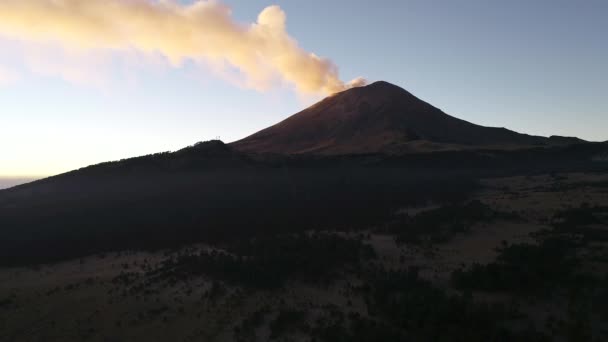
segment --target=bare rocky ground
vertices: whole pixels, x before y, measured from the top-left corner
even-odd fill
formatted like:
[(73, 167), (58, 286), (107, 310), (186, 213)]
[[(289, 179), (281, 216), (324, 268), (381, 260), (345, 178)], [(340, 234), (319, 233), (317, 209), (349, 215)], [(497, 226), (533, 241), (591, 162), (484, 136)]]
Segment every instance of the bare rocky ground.
[[(475, 264), (486, 265), (496, 262), (505, 247), (517, 245), (540, 245), (538, 235), (555, 229), (558, 213), (579, 208), (608, 207), (608, 175), (578, 173), (504, 178), (483, 180), (483, 189), (470, 199), (494, 212), (491, 219), (462, 219), (458, 229), (441, 230), (437, 236), (420, 234), (403, 238), (403, 234), (412, 224), (409, 219), (440, 210), (440, 205), (431, 203), (426, 207), (404, 208), (395, 214), (397, 218), (389, 229), (384, 223), (365, 231), (337, 233), (339, 237), (373, 248), (373, 256), (362, 257), (354, 264), (351, 259), (337, 264), (312, 280), (296, 272), (276, 278), (282, 282), (276, 286), (258, 285), (257, 277), (269, 276), (265, 271), (255, 273), (242, 282), (239, 277), (214, 268), (217, 255), (234, 256), (236, 252), (228, 247), (195, 245), (179, 250), (148, 252), (123, 251), (36, 267), (0, 269), (0, 341), (284, 341), (383, 340), (381, 336), (367, 340), (365, 334), (376, 328), (386, 330), (394, 329), (415, 340), (446, 340), (410, 324), (402, 329), (399, 322), (393, 321), (397, 308), (383, 303), (379, 292), (382, 287), (370, 280), (368, 269), (381, 269), (385, 272), (408, 272), (415, 269), (420, 281), (449, 295), (466, 297), (472, 303), (493, 304), (516, 308), (517, 314), (500, 325), (515, 331), (535, 331), (525, 337), (529, 340), (607, 340), (608, 334), (604, 313), (585, 308), (585, 321), (579, 322), (572, 317), (580, 317), (571, 297), (575, 295), (560, 287), (555, 295), (545, 296), (508, 289), (466, 287), (455, 283), (454, 272), (466, 272)], [(581, 262), (576, 267), (600, 279), (608, 275), (608, 244), (604, 239), (591, 240), (575, 251)], [(583, 223), (595, 232), (606, 230), (606, 212), (595, 212), (598, 221)], [(186, 275), (184, 265), (202, 268), (201, 272)], [(437, 316), (429, 316), (432, 324), (445, 325)], [(399, 301), (405, 292), (399, 292), (391, 303)], [(451, 219), (430, 224), (453, 224)], [(413, 296), (430, 293), (417, 289)]]

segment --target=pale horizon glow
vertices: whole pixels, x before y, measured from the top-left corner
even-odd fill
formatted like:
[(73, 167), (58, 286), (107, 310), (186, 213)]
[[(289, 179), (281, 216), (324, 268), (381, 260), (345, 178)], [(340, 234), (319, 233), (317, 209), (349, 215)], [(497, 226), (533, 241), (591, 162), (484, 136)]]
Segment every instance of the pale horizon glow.
[(24, 184), (40, 179), (47, 177), (45, 176), (37, 176), (35, 177), (0, 177), (0, 190), (13, 187), (19, 185)]
[(59, 174), (98, 163), (177, 149), (220, 136), (224, 142), (235, 141), (280, 121), (319, 100), (325, 94), (363, 84), (359, 76), (394, 83), (453, 116), (484, 126), (502, 127), (528, 134), (574, 136), (593, 141), (608, 141), (608, 44), (604, 43), (608, 25), (608, 1), (591, 0), (579, 5), (565, 0), (490, 2), (479, 0), (421, 0), (362, 2), (355, 1), (243, 0), (203, 1), (185, 0), (0, 0), (0, 178), (36, 178)]

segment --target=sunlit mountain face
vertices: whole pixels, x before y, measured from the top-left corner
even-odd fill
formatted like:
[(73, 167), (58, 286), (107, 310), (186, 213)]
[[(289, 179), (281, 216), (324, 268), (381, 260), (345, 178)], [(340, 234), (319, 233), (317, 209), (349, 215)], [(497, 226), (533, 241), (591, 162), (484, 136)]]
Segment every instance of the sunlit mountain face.
[(328, 155), (374, 153), (404, 153), (483, 148), (501, 149), (581, 143), (585, 141), (575, 138), (553, 136), (549, 138), (518, 133), (505, 128), (485, 127), (456, 118), (419, 99), (404, 89), (384, 81), (379, 81), (369, 85), (353, 88), (328, 97), (323, 100), (277, 124), (232, 144), (236, 148), (242, 151), (260, 153), (299, 154), (319, 154)]

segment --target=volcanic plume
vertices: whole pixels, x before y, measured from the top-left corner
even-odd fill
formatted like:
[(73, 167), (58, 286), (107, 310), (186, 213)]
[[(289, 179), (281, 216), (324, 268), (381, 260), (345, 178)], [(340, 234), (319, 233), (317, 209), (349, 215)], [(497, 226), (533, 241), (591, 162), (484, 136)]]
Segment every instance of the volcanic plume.
[(265, 89), (276, 84), (290, 83), (300, 92), (329, 94), (363, 84), (363, 79), (359, 78), (347, 83), (340, 80), (337, 66), (331, 61), (304, 50), (287, 32), (285, 12), (279, 6), (269, 6), (260, 13), (256, 22), (248, 25), (236, 22), (232, 17), (231, 9), (217, 1), (199, 0), (187, 5), (175, 1), (159, 0), (4, 0), (0, 2), (0, 35), (28, 42), (55, 42), (69, 49), (125, 51), (132, 49), (146, 53), (160, 53), (168, 58), (172, 64), (178, 65), (185, 60), (195, 60), (219, 69), (236, 69), (245, 79), (245, 85), (258, 89)]

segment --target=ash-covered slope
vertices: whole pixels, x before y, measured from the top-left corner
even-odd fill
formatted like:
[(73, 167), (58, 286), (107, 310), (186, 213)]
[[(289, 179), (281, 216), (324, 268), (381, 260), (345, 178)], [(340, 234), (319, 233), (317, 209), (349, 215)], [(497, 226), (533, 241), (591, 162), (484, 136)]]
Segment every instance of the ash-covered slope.
[(328, 154), (347, 154), (370, 153), (393, 151), (422, 151), (461, 148), (490, 147), (495, 148), (570, 143), (569, 139), (552, 139), (522, 134), (503, 128), (482, 127), (451, 116), (423, 101), (401, 88), (389, 83), (380, 81), (364, 87), (355, 88), (333, 95), (277, 124), (232, 144), (235, 148), (244, 152), (291, 154), (311, 153)]

